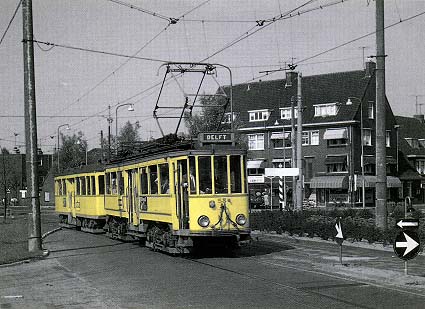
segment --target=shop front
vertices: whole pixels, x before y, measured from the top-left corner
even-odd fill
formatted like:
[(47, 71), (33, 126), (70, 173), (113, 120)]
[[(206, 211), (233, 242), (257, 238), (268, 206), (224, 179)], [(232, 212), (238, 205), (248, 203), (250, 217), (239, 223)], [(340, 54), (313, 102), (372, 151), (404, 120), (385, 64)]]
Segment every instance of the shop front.
[(343, 206), (348, 204), (349, 200), (349, 196), (348, 187), (349, 189), (348, 175), (330, 175), (328, 176), (317, 176), (312, 178), (310, 182), (310, 188), (314, 190), (316, 195), (316, 205), (320, 207), (321, 206)]

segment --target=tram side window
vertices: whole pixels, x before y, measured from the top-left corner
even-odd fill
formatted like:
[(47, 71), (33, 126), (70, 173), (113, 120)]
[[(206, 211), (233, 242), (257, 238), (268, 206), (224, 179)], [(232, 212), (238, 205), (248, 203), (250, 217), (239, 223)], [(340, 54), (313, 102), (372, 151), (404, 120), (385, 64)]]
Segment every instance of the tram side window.
[(148, 194), (148, 181), (147, 172), (145, 168), (141, 168), (140, 171), (140, 190), (141, 194)]
[(79, 177), (76, 177), (76, 195), (81, 195), (80, 179)]
[(88, 176), (86, 177), (87, 189), (87, 195), (91, 195), (91, 187), (90, 176)]
[(242, 172), (241, 165), (241, 157), (239, 156), (230, 156), (230, 168), (231, 188), (231, 192), (234, 193), (242, 193), (242, 179), (241, 170)]
[(66, 191), (67, 193), (66, 188), (66, 181), (64, 178), (62, 188), (63, 192), (62, 190), (62, 195), (66, 195)]
[(106, 173), (105, 177), (106, 183), (106, 194), (111, 194), (111, 190), (110, 177), (110, 173)]
[(119, 195), (123, 195), (124, 193), (124, 179), (121, 171), (119, 171), (118, 174), (118, 193)]
[(158, 177), (157, 166), (155, 165), (149, 167), (149, 171), (150, 189), (150, 194), (157, 194), (158, 192)]
[(211, 162), (211, 157), (199, 157), (198, 160), (198, 165), (200, 193), (203, 194), (211, 194), (212, 192), (212, 183)]
[(91, 176), (91, 183), (92, 195), (96, 195), (96, 189), (95, 176)]
[(99, 177), (98, 175), (98, 182), (99, 190), (99, 194), (101, 195), (105, 194), (105, 177), (104, 175), (100, 175)]
[(168, 194), (170, 193), (169, 182), (169, 171), (168, 164), (162, 164), (160, 166), (159, 164), (160, 178), (161, 185), (160, 183), (161, 190), (161, 194)]
[(81, 195), (86, 195), (86, 181), (85, 177), (81, 177), (80, 181), (81, 183)]
[(62, 195), (62, 190), (61, 188), (62, 184), (61, 180), (57, 180), (56, 183), (56, 194), (58, 195)]
[(214, 173), (215, 181), (214, 179), (215, 187), (215, 194), (226, 193), (227, 193), (227, 157), (225, 156), (215, 156), (214, 159)]
[(117, 194), (117, 174), (116, 172), (112, 172), (111, 175), (111, 193), (113, 194)]

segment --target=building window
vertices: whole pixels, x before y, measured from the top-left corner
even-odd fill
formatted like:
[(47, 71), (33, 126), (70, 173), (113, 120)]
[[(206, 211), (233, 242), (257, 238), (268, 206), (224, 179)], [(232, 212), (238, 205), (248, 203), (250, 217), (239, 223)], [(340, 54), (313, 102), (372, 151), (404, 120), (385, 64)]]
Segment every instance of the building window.
[(234, 111), (233, 114), (233, 120), (231, 117), (232, 113), (229, 112), (224, 114), (223, 119), (221, 123), (224, 124), (231, 124), (231, 120), (235, 121), (236, 117), (236, 113)]
[(374, 119), (374, 103), (373, 101), (369, 101), (368, 104), (368, 118), (370, 119)]
[(328, 147), (332, 147), (345, 146), (347, 145), (347, 139), (329, 139), (328, 141), (327, 139)]
[(310, 137), (309, 133), (311, 132), (305, 131), (307, 132), (302, 132), (302, 145), (309, 145), (310, 143)]
[(292, 146), (291, 143), (291, 136), (290, 138), (291, 133), (287, 132), (286, 131), (284, 135), (283, 132), (272, 132), (271, 137), (270, 137), (272, 145), (274, 149), (282, 149), (284, 144), (285, 148), (289, 148)]
[(419, 145), (423, 148), (425, 148), (425, 139), (418, 139)]
[(386, 132), (386, 147), (391, 147), (391, 132), (392, 131), (388, 130)]
[(251, 176), (259, 175), (263, 175), (265, 171), (264, 168), (248, 168), (247, 171), (248, 171), (248, 175)]
[(416, 168), (419, 174), (424, 175), (425, 173), (425, 160), (416, 160)]
[(268, 120), (269, 116), (269, 111), (267, 110), (257, 110), (255, 111), (248, 111), (249, 115), (249, 121), (252, 122), (260, 121), (264, 121)]
[(329, 104), (324, 104), (314, 105), (315, 113), (315, 117), (320, 117), (333, 116), (337, 115), (339, 109), (337, 103), (327, 103)]
[(370, 129), (363, 129), (363, 145), (367, 146), (371, 146), (372, 144), (372, 130)]
[[(287, 107), (289, 108), (280, 108), (280, 113), (281, 117), (279, 118), (284, 119), (292, 119), (291, 111), (291, 107)], [(294, 118), (296, 119), (298, 116), (298, 109), (296, 108), (294, 108)]]
[(319, 145), (319, 132), (318, 130), (316, 131), (312, 131), (310, 132), (311, 134), (310, 144), (313, 145)]
[(264, 133), (259, 133), (261, 134), (249, 134), (248, 137), (248, 149), (251, 150), (264, 150)]

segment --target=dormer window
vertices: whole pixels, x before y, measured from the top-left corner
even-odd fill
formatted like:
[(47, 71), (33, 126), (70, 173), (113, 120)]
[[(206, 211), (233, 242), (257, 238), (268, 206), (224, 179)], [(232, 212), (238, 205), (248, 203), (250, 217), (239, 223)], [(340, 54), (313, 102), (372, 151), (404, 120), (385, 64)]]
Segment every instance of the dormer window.
[(313, 105), (314, 107), (315, 113), (315, 117), (322, 117), (333, 116), (337, 115), (339, 108), (339, 104), (337, 103), (326, 103), (328, 104), (323, 104)]
[[(286, 107), (288, 108), (280, 108), (280, 111), (281, 119), (292, 119), (292, 116), (291, 107)], [(298, 116), (298, 109), (296, 108), (294, 108), (294, 118), (296, 119)]]
[(418, 139), (414, 138), (405, 138), (405, 139), (408, 143), (410, 146), (411, 147), (417, 149), (419, 148), (419, 144)]
[(249, 121), (252, 122), (260, 121), (264, 121), (268, 120), (270, 114), (269, 110), (265, 109), (263, 110), (258, 110), (248, 111), (249, 115)]
[(423, 148), (425, 148), (425, 139), (418, 139), (419, 145)]

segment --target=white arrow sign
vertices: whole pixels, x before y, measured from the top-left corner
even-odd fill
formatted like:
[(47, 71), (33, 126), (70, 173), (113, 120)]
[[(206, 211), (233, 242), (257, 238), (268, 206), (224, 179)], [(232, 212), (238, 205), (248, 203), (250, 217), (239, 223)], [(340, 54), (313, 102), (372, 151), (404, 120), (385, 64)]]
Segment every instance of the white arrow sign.
[(418, 227), (418, 221), (406, 221), (400, 220), (397, 224), (400, 228), (409, 227)]
[(400, 247), (405, 247), (406, 249), (403, 255), (404, 256), (413, 250), (418, 246), (419, 246), (419, 243), (417, 242), (406, 234), (406, 233), (403, 232), (404, 236), (405, 236), (406, 242), (396, 242), (396, 247), (402, 248)]
[(337, 231), (337, 235), (335, 237), (337, 238), (341, 238), (342, 240), (343, 236), (342, 232), (341, 223), (339, 222), (337, 223), (336, 223), (335, 227)]

